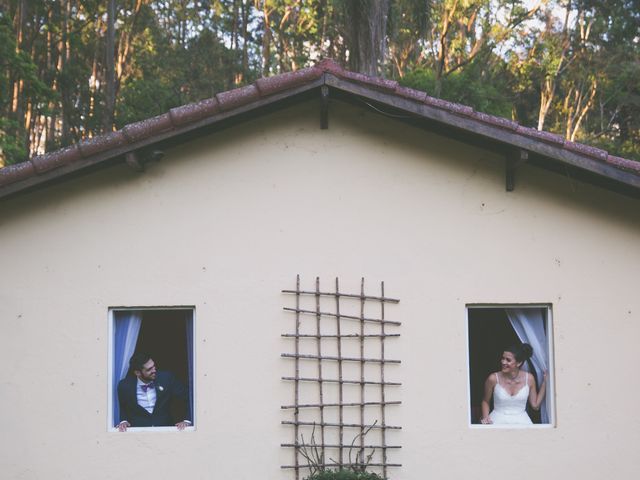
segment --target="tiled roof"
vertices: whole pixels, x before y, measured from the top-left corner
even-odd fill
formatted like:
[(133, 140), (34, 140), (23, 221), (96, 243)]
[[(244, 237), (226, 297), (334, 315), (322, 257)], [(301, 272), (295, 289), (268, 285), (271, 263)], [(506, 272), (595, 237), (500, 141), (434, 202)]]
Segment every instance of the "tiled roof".
[(558, 135), (522, 126), (510, 120), (475, 111), (470, 107), (431, 97), (427, 93), (401, 86), (395, 81), (363, 75), (345, 70), (332, 60), (326, 59), (312, 67), (297, 71), (259, 79), (254, 84), (219, 93), (206, 100), (174, 108), (161, 115), (127, 125), (120, 130), (98, 136), (58, 150), (0, 169), (0, 197), (25, 189), (109, 159), (115, 158), (162, 140), (208, 125), (258, 106), (270, 98), (275, 102), (304, 90), (325, 85), (413, 113), (417, 119), (421, 117), (486, 137), (493, 140), (537, 153), (546, 157), (570, 164), (640, 189), (640, 163), (612, 155), (601, 149), (568, 141)]

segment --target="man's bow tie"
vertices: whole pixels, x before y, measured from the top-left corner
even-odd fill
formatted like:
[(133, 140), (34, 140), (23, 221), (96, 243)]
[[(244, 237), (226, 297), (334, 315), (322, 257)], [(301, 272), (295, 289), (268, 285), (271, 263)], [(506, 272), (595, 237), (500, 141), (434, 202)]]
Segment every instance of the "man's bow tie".
[(145, 392), (146, 392), (150, 389), (154, 389), (155, 387), (154, 382), (149, 382), (151, 383), (141, 385), (142, 390)]

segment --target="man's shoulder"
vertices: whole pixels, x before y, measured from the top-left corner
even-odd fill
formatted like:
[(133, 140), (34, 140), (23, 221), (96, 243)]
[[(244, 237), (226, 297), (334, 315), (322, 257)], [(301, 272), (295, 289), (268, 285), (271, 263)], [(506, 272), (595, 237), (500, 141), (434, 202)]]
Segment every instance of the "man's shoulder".
[(136, 377), (133, 377), (129, 375), (127, 375), (127, 376), (118, 382), (118, 388), (126, 388), (127, 386), (131, 386), (135, 385), (136, 379)]
[(174, 380), (175, 376), (172, 372), (168, 371), (157, 371), (156, 376), (156, 382), (170, 382)]
[[(158, 371), (156, 377), (155, 383), (160, 387), (166, 388), (172, 391), (180, 391), (184, 389), (184, 385), (173, 372), (167, 371)], [(162, 391), (162, 389), (159, 390)]]

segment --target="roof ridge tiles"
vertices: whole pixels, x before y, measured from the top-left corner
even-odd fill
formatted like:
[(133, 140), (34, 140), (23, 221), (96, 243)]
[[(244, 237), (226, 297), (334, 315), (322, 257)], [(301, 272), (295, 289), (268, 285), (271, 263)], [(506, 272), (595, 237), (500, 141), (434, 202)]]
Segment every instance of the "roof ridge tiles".
[(329, 58), (325, 58), (316, 64), (316, 68), (328, 73), (332, 74), (340, 78), (349, 80), (368, 85), (381, 90), (394, 92), (399, 87), (399, 83), (396, 81), (352, 71), (345, 69), (338, 63), (334, 60)]
[(564, 148), (568, 150), (605, 161), (607, 160), (608, 152), (599, 148), (571, 141), (566, 140), (564, 144)]
[(461, 115), (468, 116), (473, 116), (474, 110), (472, 107), (452, 102), (438, 98), (427, 95), (423, 102), (427, 105), (431, 106), (454, 113)]
[(421, 103), (425, 103), (425, 101), (428, 96), (426, 92), (399, 85), (396, 89), (396, 93), (397, 95), (407, 99), (416, 101)]
[(531, 138), (562, 147), (564, 146), (565, 140), (563, 136), (542, 130), (538, 130), (534, 128), (520, 125), (516, 128), (516, 132), (520, 134)]
[(278, 75), (267, 77), (263, 77), (256, 80), (255, 85), (261, 96), (266, 96), (277, 93), (284, 90), (311, 82), (321, 77), (324, 72), (321, 68), (315, 66), (290, 72), (286, 72)]
[(393, 80), (389, 80), (381, 77), (373, 77), (360, 73), (343, 70), (337, 75), (344, 79), (355, 81), (362, 84), (368, 85), (380, 90), (394, 92), (399, 85), (397, 81)]
[(36, 173), (39, 174), (74, 162), (83, 158), (77, 143), (57, 150), (33, 157), (30, 161), (33, 165)]
[(324, 58), (316, 63), (315, 67), (325, 72), (326, 72), (338, 75), (345, 71), (341, 65), (332, 58)]
[(208, 116), (218, 113), (220, 110), (218, 99), (214, 96), (200, 101), (187, 104), (170, 109), (168, 113), (174, 126), (178, 127), (186, 124), (193, 123)]
[(36, 171), (33, 163), (30, 159), (26, 161), (6, 166), (0, 169), (0, 187), (14, 183), (26, 179), (35, 175)]
[(83, 159), (110, 149), (123, 145), (127, 143), (127, 138), (121, 130), (106, 133), (81, 141), (77, 144)]
[(226, 111), (246, 105), (259, 98), (260, 97), (260, 93), (257, 87), (252, 84), (244, 86), (218, 93), (216, 95), (219, 105), (221, 111)]
[(218, 93), (213, 97), (173, 108), (159, 115), (126, 125), (120, 129), (83, 140), (74, 145), (33, 157), (29, 160), (0, 169), (0, 188), (92, 156), (129, 146), (135, 149), (135, 144), (169, 131), (176, 130), (205, 118), (249, 105), (261, 99), (320, 79), (325, 72), (347, 82), (354, 82), (379, 91), (438, 109), (454, 115), (462, 116), (485, 125), (501, 129), (575, 153), (636, 174), (640, 174), (640, 162), (608, 154), (605, 150), (579, 143), (566, 140), (562, 136), (522, 125), (509, 119), (477, 111), (469, 106), (429, 96), (426, 92), (402, 86), (396, 81), (346, 70), (332, 58), (324, 58), (311, 67), (257, 79), (254, 83)]
[(510, 120), (504, 117), (501, 117), (477, 111), (473, 111), (471, 115), (474, 118), (488, 124), (502, 128), (507, 130), (516, 131), (520, 125), (520, 124), (512, 120)]
[(607, 155), (606, 161), (607, 163), (623, 169), (637, 173), (640, 173), (640, 162), (613, 155)]
[(125, 125), (121, 130), (127, 139), (129, 143), (135, 143), (145, 139), (156, 133), (167, 131), (172, 128), (172, 124), (169, 113), (165, 111), (165, 113), (140, 121)]

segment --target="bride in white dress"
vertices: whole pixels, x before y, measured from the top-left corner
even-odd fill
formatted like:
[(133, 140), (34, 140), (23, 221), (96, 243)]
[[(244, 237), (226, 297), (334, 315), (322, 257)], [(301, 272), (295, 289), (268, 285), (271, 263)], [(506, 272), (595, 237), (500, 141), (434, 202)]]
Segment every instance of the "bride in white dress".
[[(501, 371), (490, 374), (485, 382), (483, 399), (481, 405), (482, 411), (481, 424), (522, 425), (533, 424), (526, 411), (527, 401), (534, 410), (538, 410), (544, 398), (546, 391), (546, 381), (547, 373), (544, 371), (543, 380), (538, 393), (535, 379), (533, 375), (521, 369), (522, 364), (533, 354), (532, 346), (525, 344), (511, 346), (504, 351), (501, 358)], [(494, 409), (490, 412), (490, 401), (493, 396)]]

